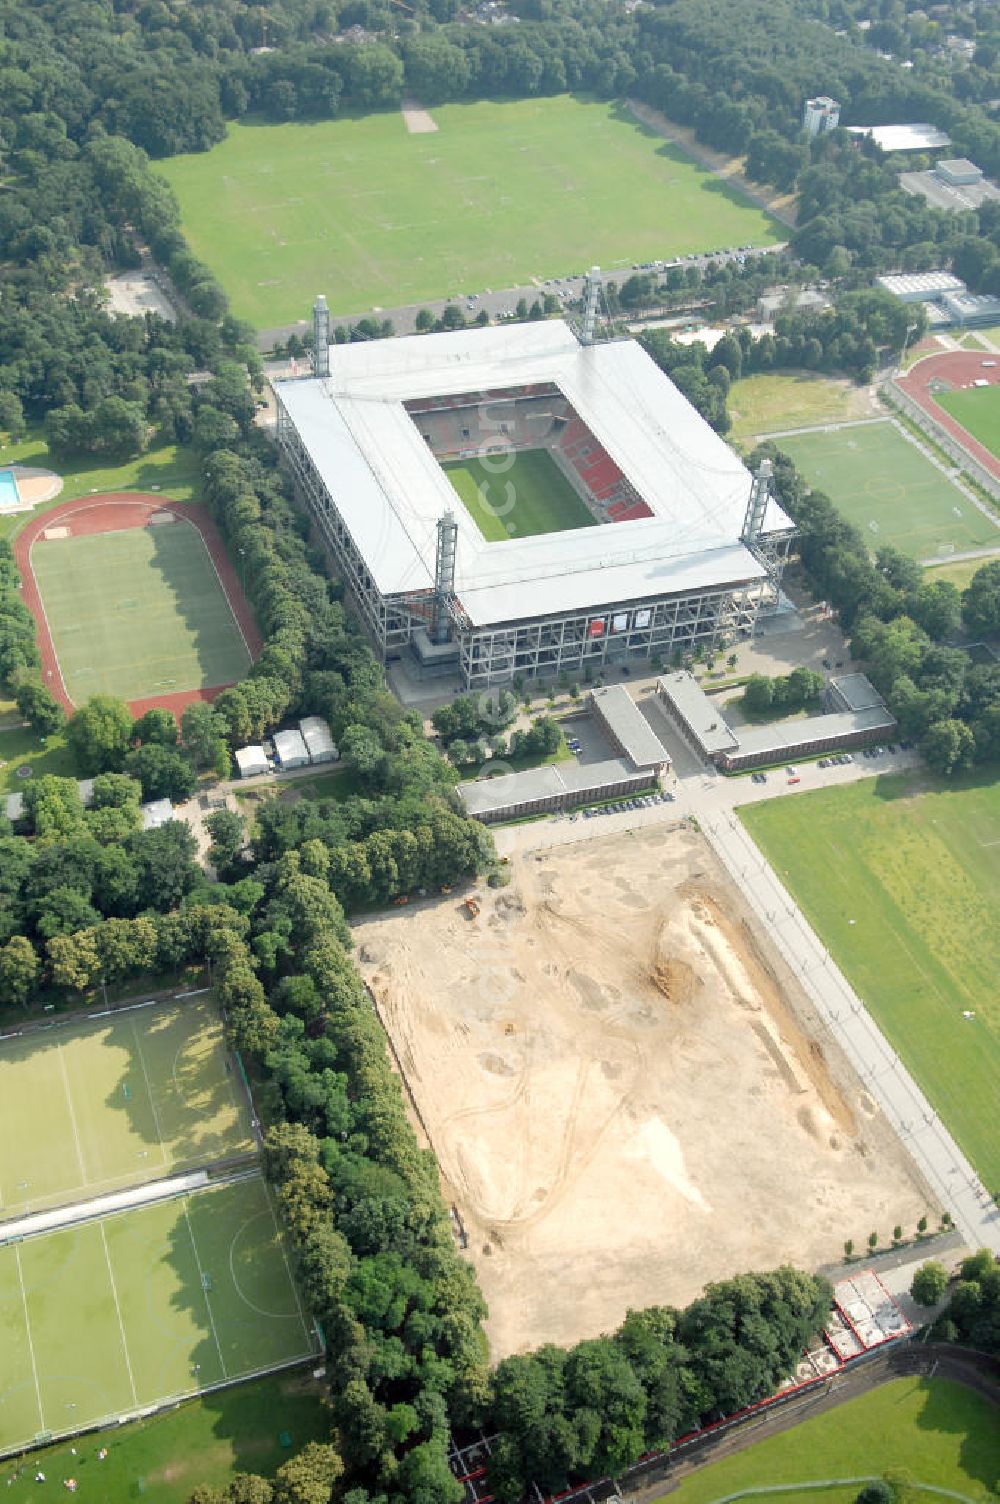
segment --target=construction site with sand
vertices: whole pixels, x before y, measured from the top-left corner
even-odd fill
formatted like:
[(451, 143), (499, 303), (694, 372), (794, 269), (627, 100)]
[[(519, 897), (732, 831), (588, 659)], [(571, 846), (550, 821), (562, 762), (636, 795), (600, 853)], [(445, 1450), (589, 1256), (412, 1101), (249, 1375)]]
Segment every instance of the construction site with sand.
[(471, 912), (457, 892), (354, 925), (359, 960), (404, 1079), (418, 1131), (438, 1156), (444, 1192), (490, 1308), (487, 1330), (494, 1359), (550, 1341), (566, 1344), (612, 1329), (630, 1307), (688, 1303), (709, 1281), (786, 1262), (809, 1269), (839, 1261), (847, 1237), (860, 1245), (871, 1229), (914, 1224), (934, 1203), (918, 1172), (700, 833), (687, 826), (633, 832), (512, 857), (510, 886), (477, 889)]

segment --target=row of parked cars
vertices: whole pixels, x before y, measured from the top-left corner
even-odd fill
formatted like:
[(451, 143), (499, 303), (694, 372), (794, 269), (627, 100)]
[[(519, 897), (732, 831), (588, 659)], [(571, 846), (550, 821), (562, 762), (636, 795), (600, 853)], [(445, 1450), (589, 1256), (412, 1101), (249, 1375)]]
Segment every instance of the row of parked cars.
[(586, 819), (612, 813), (632, 811), (665, 803), (674, 802), (675, 798), (673, 792), (663, 791), (616, 802), (610, 804), (571, 813), (569, 817), (571, 821), (579, 818), (580, 814)]

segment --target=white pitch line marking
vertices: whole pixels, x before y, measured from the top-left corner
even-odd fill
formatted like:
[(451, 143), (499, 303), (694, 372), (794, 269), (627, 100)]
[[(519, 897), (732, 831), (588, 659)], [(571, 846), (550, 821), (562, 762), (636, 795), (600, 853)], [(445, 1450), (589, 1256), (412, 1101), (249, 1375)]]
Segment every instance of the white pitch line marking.
[(133, 1404), (137, 1409), (139, 1405), (138, 1397), (128, 1350), (121, 1308), (106, 1238), (104, 1223), (100, 1221), (99, 1226), (119, 1325), (123, 1350), (133, 1398)]
[(87, 1187), (90, 1183), (87, 1176), (82, 1150), (82, 1146), (75, 1115), (71, 1094), (69, 1080), (61, 1045), (57, 1043), (56, 1047), (61, 1070), (74, 1139), (82, 1185)]
[(15, 1257), (18, 1273), (26, 1326), (26, 1332), (28, 1343), (39, 1414), (40, 1431), (46, 1430), (45, 1424), (35, 1354), (32, 1337), (30, 1319), (23, 1277), (19, 1247), (15, 1246)]
[(229, 1377), (226, 1367), (209, 1298), (208, 1289), (205, 1282), (205, 1274), (200, 1258), (189, 1215), (187, 1198), (184, 1198), (183, 1204), (185, 1220), (187, 1225), (198, 1270), (205, 1296), (207, 1310), (222, 1369), (223, 1378)]

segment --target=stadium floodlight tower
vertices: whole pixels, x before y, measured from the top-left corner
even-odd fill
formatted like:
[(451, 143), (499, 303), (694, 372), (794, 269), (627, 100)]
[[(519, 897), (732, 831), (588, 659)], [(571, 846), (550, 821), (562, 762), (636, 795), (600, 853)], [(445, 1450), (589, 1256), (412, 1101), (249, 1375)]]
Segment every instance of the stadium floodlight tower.
[(330, 375), (329, 356), (329, 335), (330, 325), (329, 312), (325, 295), (319, 294), (315, 301), (313, 311), (313, 351), (314, 371), (315, 377), (326, 378)]
[(435, 590), (431, 637), (434, 644), (442, 644), (448, 641), (450, 629), (449, 620), (449, 604), (454, 595), (457, 551), (458, 525), (453, 512), (449, 510), (442, 514), (437, 523), (437, 541), (435, 571)]
[(587, 275), (586, 282), (582, 326), (580, 334), (581, 343), (588, 346), (594, 344), (597, 312), (601, 289), (600, 268), (593, 265)]
[(781, 578), (794, 532), (794, 527), (765, 531), (765, 519), (771, 499), (771, 484), (773, 477), (773, 465), (770, 459), (764, 457), (753, 479), (741, 533), (741, 541), (767, 571), (768, 591), (764, 609), (775, 609), (779, 603)]

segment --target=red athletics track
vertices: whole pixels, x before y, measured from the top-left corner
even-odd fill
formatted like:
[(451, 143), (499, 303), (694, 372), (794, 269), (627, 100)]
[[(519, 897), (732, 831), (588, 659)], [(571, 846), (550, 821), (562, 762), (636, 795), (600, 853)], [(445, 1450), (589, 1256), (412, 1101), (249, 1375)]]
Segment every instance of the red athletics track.
[[(30, 559), (32, 545), (48, 528), (67, 527), (71, 537), (148, 526), (154, 512), (168, 512), (191, 523), (200, 533), (212, 559), (233, 613), (254, 659), (258, 656), (264, 643), (215, 523), (203, 507), (147, 493), (109, 493), (65, 502), (34, 517), (11, 544), (22, 581), (22, 598), (36, 621), (38, 646), (46, 683), (69, 714), (75, 708), (66, 693)], [(195, 700), (212, 701), (227, 684), (143, 698), (128, 703), (135, 717), (156, 706), (171, 709), (178, 718), (184, 708)]]
[(954, 389), (966, 387), (976, 380), (988, 380), (992, 386), (1000, 385), (1000, 363), (995, 367), (984, 367), (983, 360), (991, 358), (988, 352), (946, 352), (926, 357), (913, 366), (906, 376), (897, 378), (896, 384), (908, 395), (938, 424), (947, 432), (995, 478), (1000, 481), (1000, 460), (995, 456), (937, 403), (930, 391), (931, 382), (945, 382)]

